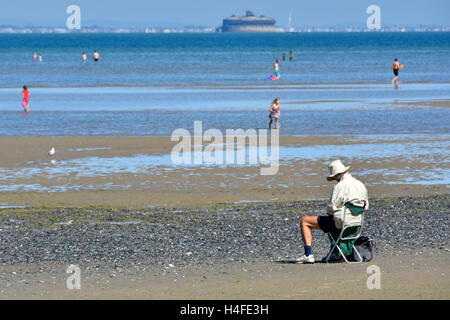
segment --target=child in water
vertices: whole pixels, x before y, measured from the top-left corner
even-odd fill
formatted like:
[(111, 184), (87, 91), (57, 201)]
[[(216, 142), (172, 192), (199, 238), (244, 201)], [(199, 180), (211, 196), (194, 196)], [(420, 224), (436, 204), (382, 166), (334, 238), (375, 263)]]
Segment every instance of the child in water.
[(23, 100), (22, 105), (26, 113), (27, 111), (27, 114), (30, 110), (29, 111), (29, 106), (30, 94), (27, 88), (27, 86), (23, 86)]
[(271, 128), (271, 124), (272, 126), (273, 119), (275, 119), (275, 129), (279, 129), (279, 125), (280, 109), (280, 100), (279, 98), (275, 98), (273, 101), (269, 111), (270, 112), (269, 119), (270, 117), (269, 127), (269, 131)]
[(274, 67), (274, 76), (270, 79), (273, 80), (277, 80), (279, 79), (281, 75), (280, 74), (279, 66), (279, 62), (278, 58), (275, 62)]

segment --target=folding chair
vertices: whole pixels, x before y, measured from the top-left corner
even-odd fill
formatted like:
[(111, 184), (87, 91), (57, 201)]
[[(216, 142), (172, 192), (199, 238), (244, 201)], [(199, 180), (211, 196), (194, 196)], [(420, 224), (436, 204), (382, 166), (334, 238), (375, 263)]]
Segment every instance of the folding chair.
[[(333, 236), (329, 231), (328, 235), (331, 243), (332, 243), (332, 247), (326, 257), (325, 261), (327, 264), (331, 256), (336, 248), (340, 254), (347, 263), (360, 263), (364, 261), (361, 256), (357, 250), (354, 246), (354, 241), (361, 236), (364, 220), (364, 210), (360, 213), (361, 217), (361, 226), (345, 226), (345, 211), (344, 213), (342, 225), (343, 226), (338, 236)], [(355, 251), (360, 261), (349, 261), (340, 246), (341, 241), (348, 241), (351, 243), (351, 247), (352, 251)], [(344, 205), (350, 210), (348, 202)]]

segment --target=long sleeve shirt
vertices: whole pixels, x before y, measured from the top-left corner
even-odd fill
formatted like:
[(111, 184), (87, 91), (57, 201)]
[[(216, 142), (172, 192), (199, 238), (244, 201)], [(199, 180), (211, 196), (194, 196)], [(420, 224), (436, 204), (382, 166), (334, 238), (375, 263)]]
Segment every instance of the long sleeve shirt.
[(354, 226), (361, 225), (362, 221), (362, 214), (353, 214), (349, 209), (345, 207), (345, 204), (349, 202), (354, 206), (361, 207), (366, 211), (369, 207), (368, 193), (366, 188), (363, 183), (352, 177), (350, 173), (346, 173), (339, 182), (334, 187), (328, 206), (328, 214), (334, 217), (335, 224), (338, 229), (342, 228), (344, 214), (345, 216), (345, 226)]

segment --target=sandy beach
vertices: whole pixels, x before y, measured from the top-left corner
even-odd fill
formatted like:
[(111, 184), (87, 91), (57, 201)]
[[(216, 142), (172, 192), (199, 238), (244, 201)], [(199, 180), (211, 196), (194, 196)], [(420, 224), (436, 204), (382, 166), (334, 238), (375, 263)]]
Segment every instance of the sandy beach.
[[(274, 202), (266, 204), (228, 204), (196, 208), (156, 208), (126, 209), (97, 207), (83, 208), (9, 208), (0, 210), (0, 234), (2, 255), (0, 262), (0, 299), (264, 299), (448, 299), (450, 292), (449, 272), (448, 212), (449, 194), (440, 196), (372, 199), (372, 209), (367, 214), (364, 234), (375, 238), (374, 260), (369, 263), (350, 265), (343, 263), (304, 265), (290, 263), (303, 251), (298, 223), (302, 215), (322, 214), (327, 201)], [(318, 260), (327, 253), (329, 243), (322, 231), (313, 230), (313, 252)], [(80, 289), (67, 289), (68, 265), (79, 266), (81, 283)], [(367, 285), (369, 275), (367, 267), (375, 265), (381, 269), (381, 289), (369, 289)]]
[[(344, 299), (446, 299), (450, 296), (448, 226), (448, 165), (446, 146), (450, 141), (447, 135), (364, 135), (358, 136), (280, 136), (280, 166), (277, 175), (260, 176), (260, 165), (228, 166), (174, 166), (170, 161), (170, 153), (175, 143), (164, 137), (0, 137), (0, 150), (9, 150), (0, 157), (1, 182), (0, 207), (0, 299)], [(302, 216), (323, 214), (333, 184), (326, 181), (329, 150), (336, 150), (344, 162), (352, 165), (351, 173), (366, 183), (371, 201), (364, 233), (376, 239), (375, 260), (359, 265), (335, 264), (297, 265), (290, 262), (303, 252), (298, 222)], [(82, 286), (80, 290), (67, 290), (67, 269), (72, 263), (80, 267)], [(380, 266), (382, 280), (381, 289), (371, 290), (367, 287), (367, 266)], [(329, 243), (322, 232), (314, 231), (314, 252), (318, 260), (327, 253)], [(52, 156), (46, 154), (53, 146), (57, 152)]]
[[(67, 265), (19, 266), (12, 268), (1, 267), (3, 289), (0, 293), (0, 299), (62, 299), (66, 300), (77, 299), (146, 299), (169, 300), (175, 299), (186, 300), (280, 300), (367, 299), (415, 299), (424, 300), (437, 299), (447, 300), (450, 294), (450, 284), (448, 272), (449, 255), (440, 253), (435, 256), (406, 255), (401, 257), (378, 258), (370, 264), (355, 265), (335, 264), (331, 265), (259, 264), (212, 267), (198, 267), (189, 272), (168, 271), (164, 276), (145, 271), (122, 275), (117, 272), (108, 274), (84, 269), (81, 270), (82, 280), (80, 290), (69, 290), (65, 285), (69, 275), (65, 272)], [(372, 265), (381, 267), (381, 289), (368, 289), (366, 283), (369, 276), (367, 268)]]

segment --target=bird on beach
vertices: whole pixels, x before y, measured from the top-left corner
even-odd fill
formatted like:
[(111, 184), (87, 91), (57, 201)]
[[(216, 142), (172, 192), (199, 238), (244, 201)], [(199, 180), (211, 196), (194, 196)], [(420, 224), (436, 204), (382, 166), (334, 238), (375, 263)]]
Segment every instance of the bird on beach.
[(55, 149), (53, 146), (48, 153), (49, 156), (51, 156), (55, 154)]

